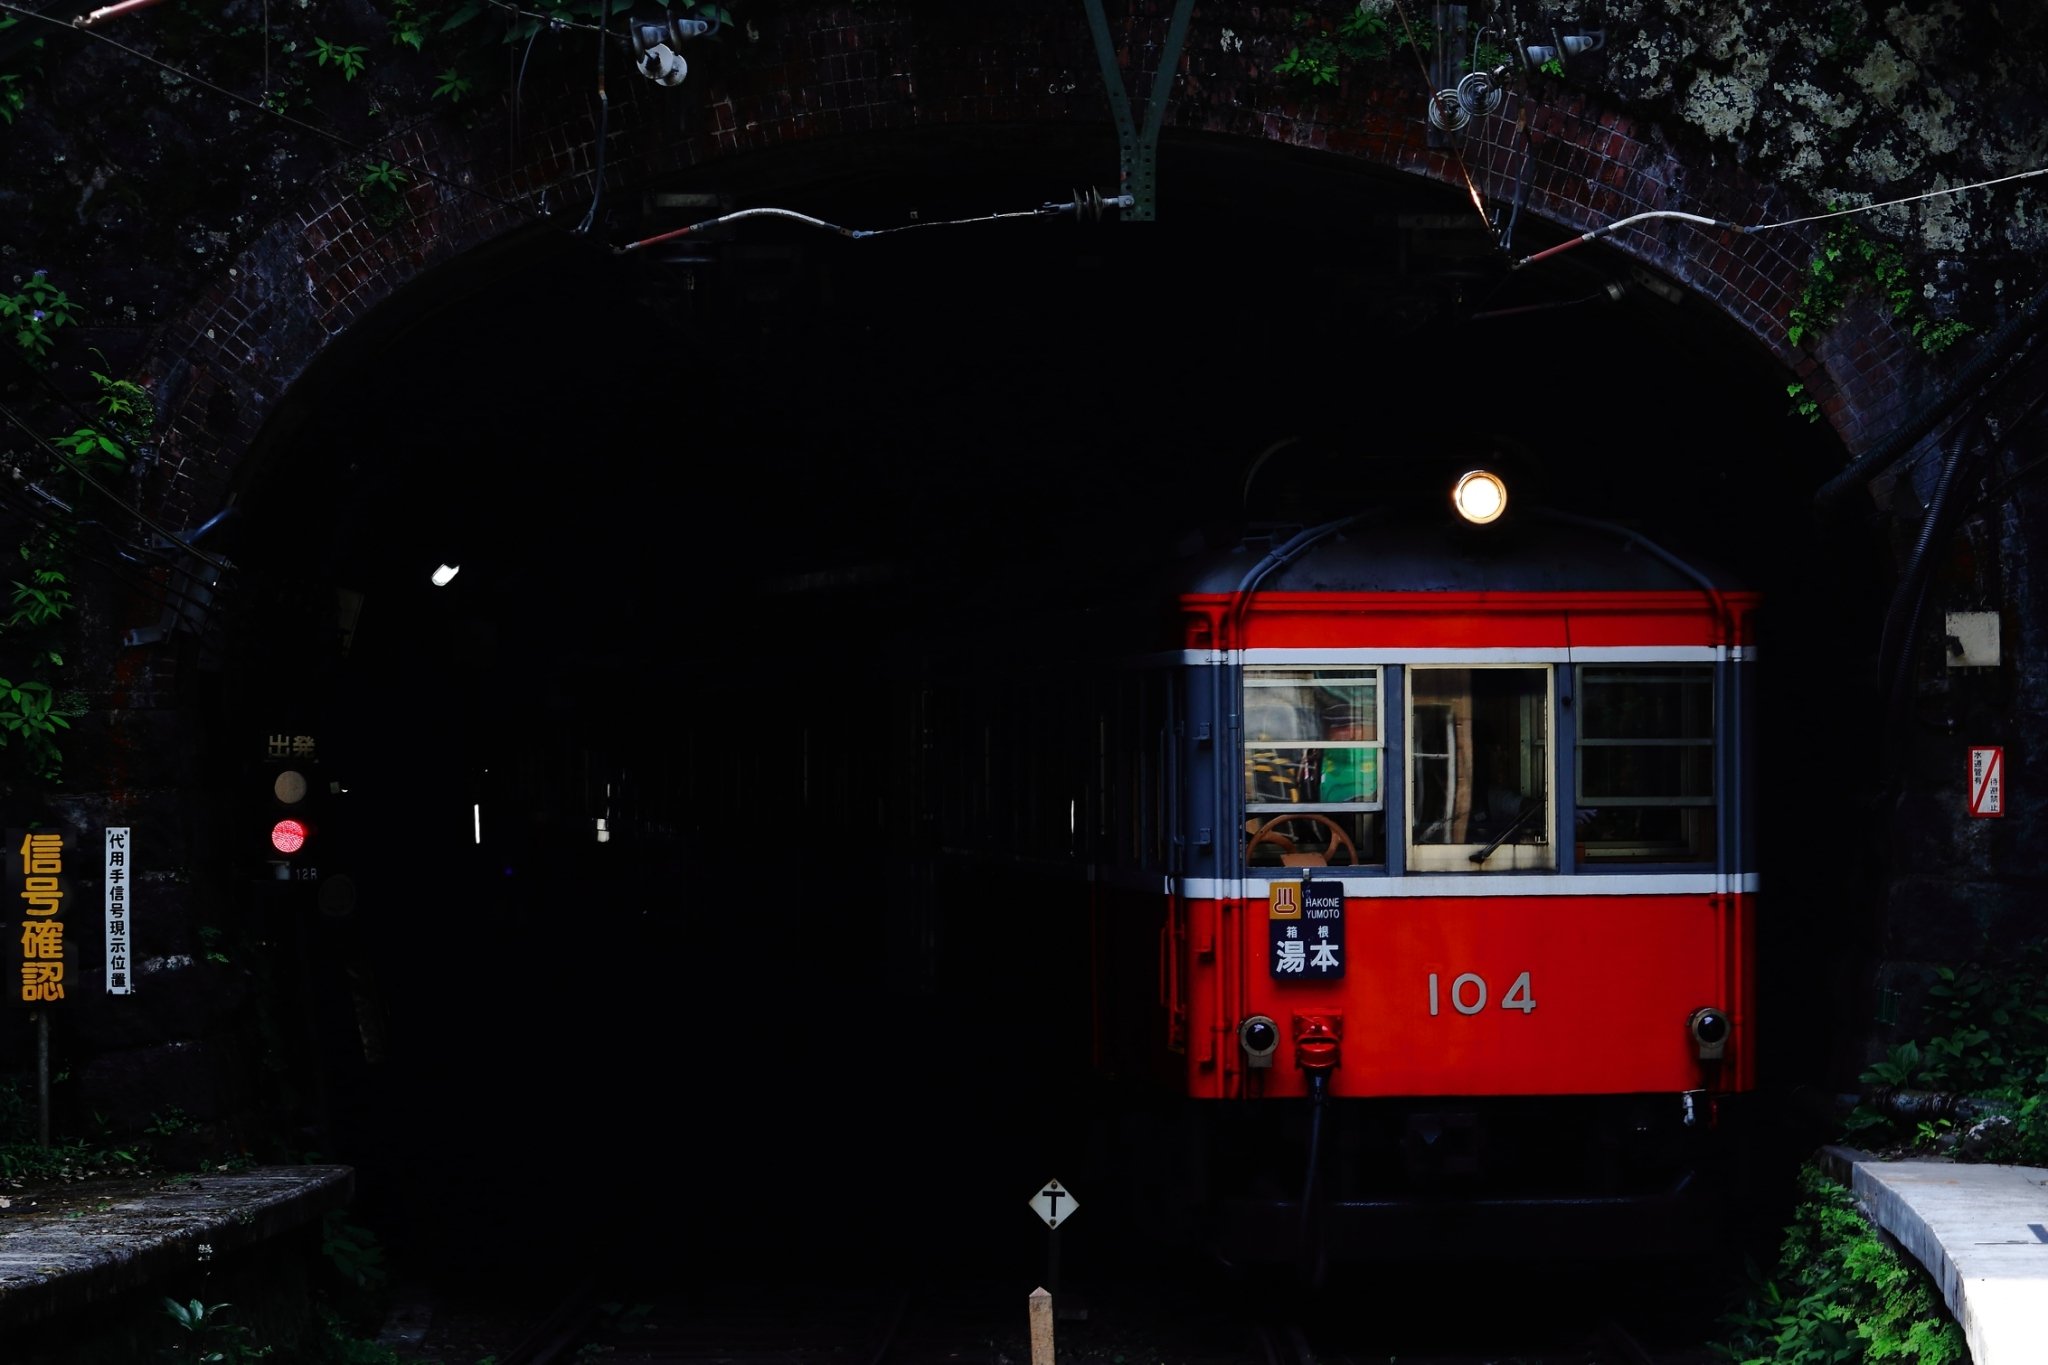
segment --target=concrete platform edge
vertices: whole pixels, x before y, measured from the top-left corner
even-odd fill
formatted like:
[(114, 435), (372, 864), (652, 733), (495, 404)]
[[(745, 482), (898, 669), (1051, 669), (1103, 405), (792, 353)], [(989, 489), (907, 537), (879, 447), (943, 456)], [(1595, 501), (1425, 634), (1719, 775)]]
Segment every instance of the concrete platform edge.
[(1893, 1238), (1930, 1273), (1961, 1329), (1975, 1365), (2038, 1365), (2048, 1357), (2048, 1244), (2031, 1236), (2028, 1219), (2048, 1221), (2048, 1169), (1917, 1160), (1886, 1161), (1854, 1148), (1830, 1145), (1818, 1154), (1822, 1168), (1849, 1188), (1873, 1222)]
[(144, 1181), (88, 1184), (43, 1195), (31, 1209), (14, 1208), (0, 1215), (0, 1327), (25, 1325), (71, 1312), (215, 1256), (273, 1239), (347, 1205), (353, 1196), (354, 1170), (345, 1166), (291, 1166)]

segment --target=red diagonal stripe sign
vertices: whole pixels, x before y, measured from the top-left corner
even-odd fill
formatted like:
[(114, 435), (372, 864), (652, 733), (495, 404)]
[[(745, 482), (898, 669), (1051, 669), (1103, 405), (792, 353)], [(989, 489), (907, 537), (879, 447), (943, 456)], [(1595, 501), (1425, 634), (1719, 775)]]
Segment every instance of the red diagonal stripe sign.
[(1969, 814), (1974, 817), (2002, 817), (2003, 746), (1970, 748)]

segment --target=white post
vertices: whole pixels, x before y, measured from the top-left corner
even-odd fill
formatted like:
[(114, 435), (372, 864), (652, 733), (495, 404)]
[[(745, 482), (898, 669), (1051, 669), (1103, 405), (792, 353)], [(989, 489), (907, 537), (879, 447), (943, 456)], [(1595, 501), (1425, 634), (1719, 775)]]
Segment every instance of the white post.
[(1054, 1365), (1054, 1314), (1051, 1294), (1043, 1287), (1039, 1287), (1029, 1296), (1029, 1312), (1031, 1365)]

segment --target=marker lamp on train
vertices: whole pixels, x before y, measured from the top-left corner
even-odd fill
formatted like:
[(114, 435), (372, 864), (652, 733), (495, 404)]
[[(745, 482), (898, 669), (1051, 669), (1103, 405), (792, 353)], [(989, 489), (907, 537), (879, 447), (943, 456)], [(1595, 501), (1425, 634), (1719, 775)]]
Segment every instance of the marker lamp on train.
[(1475, 525), (1488, 524), (1500, 518), (1507, 504), (1507, 490), (1503, 479), (1490, 471), (1475, 469), (1464, 474), (1457, 481), (1452, 492), (1452, 501), (1459, 515)]
[(1698, 1056), (1703, 1060), (1718, 1060), (1723, 1058), (1731, 1026), (1729, 1019), (1722, 1010), (1712, 1007), (1702, 1007), (1694, 1011), (1688, 1020), (1688, 1029), (1698, 1048)]
[(1281, 1037), (1275, 1022), (1268, 1016), (1254, 1015), (1243, 1020), (1238, 1031), (1239, 1041), (1246, 1055), (1248, 1066), (1255, 1068), (1270, 1068)]

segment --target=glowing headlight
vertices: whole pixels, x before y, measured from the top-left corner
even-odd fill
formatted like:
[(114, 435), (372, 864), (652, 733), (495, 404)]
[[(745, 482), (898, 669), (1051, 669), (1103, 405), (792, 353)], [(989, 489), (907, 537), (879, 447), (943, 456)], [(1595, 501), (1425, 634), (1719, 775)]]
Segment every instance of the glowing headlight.
[(1503, 514), (1507, 501), (1507, 492), (1504, 482), (1499, 476), (1484, 470), (1474, 470), (1465, 474), (1457, 481), (1452, 494), (1454, 506), (1462, 517), (1475, 524), (1485, 524), (1495, 521)]

